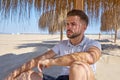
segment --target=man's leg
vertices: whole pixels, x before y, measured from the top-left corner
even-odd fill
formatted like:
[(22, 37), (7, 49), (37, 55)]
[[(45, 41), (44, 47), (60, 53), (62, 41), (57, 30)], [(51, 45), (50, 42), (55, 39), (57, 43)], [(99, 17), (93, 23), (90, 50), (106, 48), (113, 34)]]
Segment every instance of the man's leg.
[(21, 73), (17, 78), (13, 79), (15, 80), (42, 80), (42, 74), (38, 74), (38, 73), (31, 70), (29, 71)]
[(89, 64), (77, 61), (73, 63), (70, 67), (70, 69), (69, 80), (95, 80), (94, 75), (94, 73), (91, 68)]
[(33, 72), (30, 76), (30, 80), (42, 80), (43, 75), (41, 74), (36, 73), (38, 72)]

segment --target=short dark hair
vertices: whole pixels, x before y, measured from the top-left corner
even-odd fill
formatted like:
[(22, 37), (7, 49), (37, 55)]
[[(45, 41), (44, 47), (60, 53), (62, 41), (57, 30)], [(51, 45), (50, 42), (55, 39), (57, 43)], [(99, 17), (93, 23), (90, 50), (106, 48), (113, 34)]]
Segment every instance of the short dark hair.
[(72, 16), (79, 16), (81, 20), (82, 19), (84, 22), (85, 20), (86, 26), (87, 26), (89, 22), (88, 16), (86, 15), (84, 11), (75, 9), (72, 10), (67, 13), (67, 17)]

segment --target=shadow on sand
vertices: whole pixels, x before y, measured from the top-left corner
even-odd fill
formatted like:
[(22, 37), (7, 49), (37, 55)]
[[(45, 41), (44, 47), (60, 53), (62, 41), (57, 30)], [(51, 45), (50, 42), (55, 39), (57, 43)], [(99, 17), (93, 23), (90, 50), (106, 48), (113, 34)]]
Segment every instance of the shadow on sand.
[[(104, 40), (96, 40), (100, 42), (106, 42), (104, 43), (106, 44), (103, 43), (102, 45), (101, 43), (102, 49), (102, 53), (107, 55), (116, 56), (120, 57), (120, 54), (115, 55), (117, 54), (110, 54), (109, 52), (116, 49), (120, 49), (120, 45), (114, 44), (107, 44), (106, 43), (111, 42), (109, 43), (113, 43), (113, 42), (107, 39), (102, 39)], [(107, 52), (103, 51), (106, 50), (107, 50)]]
[[(35, 57), (39, 56), (40, 55), (46, 51), (51, 48), (60, 41), (44, 41), (41, 43), (33, 43), (23, 44), (19, 46), (15, 47), (18, 49), (25, 48), (34, 47), (35, 49), (35, 51), (26, 53), (22, 53), (18, 55), (17, 55), (14, 53), (8, 53), (5, 55), (0, 56), (0, 80), (4, 80), (5, 77), (12, 71), (20, 66), (24, 63), (30, 60)], [(48, 68), (43, 71), (45, 79), (48, 80), (55, 80), (55, 79), (58, 75), (60, 73), (61, 67), (53, 66), (55, 67)], [(36, 71), (37, 71), (37, 68), (33, 69)]]

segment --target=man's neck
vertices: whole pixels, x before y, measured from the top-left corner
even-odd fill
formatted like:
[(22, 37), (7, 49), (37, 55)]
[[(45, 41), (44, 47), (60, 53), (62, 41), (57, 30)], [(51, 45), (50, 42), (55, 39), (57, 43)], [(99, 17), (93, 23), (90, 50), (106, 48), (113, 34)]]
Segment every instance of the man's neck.
[(72, 39), (70, 39), (71, 44), (74, 45), (79, 45), (77, 44), (81, 43), (82, 39), (83, 41), (84, 35), (81, 36), (79, 36)]

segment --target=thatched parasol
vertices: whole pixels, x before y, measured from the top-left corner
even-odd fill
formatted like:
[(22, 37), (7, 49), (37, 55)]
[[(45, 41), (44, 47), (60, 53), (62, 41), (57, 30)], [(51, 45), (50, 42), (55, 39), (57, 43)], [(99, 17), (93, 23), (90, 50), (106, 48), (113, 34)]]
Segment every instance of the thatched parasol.
[(114, 42), (116, 42), (117, 34), (117, 32), (120, 27), (120, 1), (118, 0), (114, 0), (116, 1), (111, 1), (111, 3), (107, 4), (106, 3), (106, 8), (104, 9), (106, 9), (103, 13), (101, 17), (101, 31), (109, 31), (107, 32), (114, 31), (115, 33), (115, 37)]
[(64, 24), (64, 20), (66, 19), (64, 19), (66, 15), (66, 11), (63, 13), (58, 15), (57, 13), (56, 15), (56, 11), (49, 11), (47, 12), (42, 14), (39, 19), (39, 27), (43, 29), (46, 28), (48, 28), (50, 34), (52, 34), (59, 31), (62, 25), (63, 27), (63, 29), (65, 25)]

